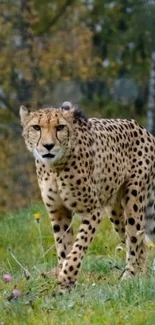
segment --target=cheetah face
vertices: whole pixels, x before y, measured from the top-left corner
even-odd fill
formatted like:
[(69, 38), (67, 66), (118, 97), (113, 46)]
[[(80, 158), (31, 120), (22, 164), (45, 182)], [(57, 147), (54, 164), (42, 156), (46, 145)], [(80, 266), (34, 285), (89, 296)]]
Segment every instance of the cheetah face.
[(68, 111), (64, 111), (61, 109), (47, 108), (49, 109), (41, 109), (35, 112), (29, 112), (28, 109), (21, 105), (20, 110), (21, 122), (23, 126), (23, 135), (28, 149), (32, 152), (36, 159), (40, 161), (45, 164), (51, 165), (63, 162), (63, 161), (70, 153), (72, 146), (73, 131), (72, 120), (72, 113)]

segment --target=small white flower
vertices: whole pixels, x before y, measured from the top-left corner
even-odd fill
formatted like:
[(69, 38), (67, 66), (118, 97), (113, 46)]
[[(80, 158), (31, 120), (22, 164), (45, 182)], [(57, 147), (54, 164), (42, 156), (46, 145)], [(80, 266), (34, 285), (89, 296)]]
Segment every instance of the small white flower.
[(105, 59), (102, 63), (102, 64), (105, 68), (109, 66), (110, 64), (110, 63), (109, 59)]
[(132, 49), (135, 47), (135, 43), (133, 42), (129, 42), (128, 45), (129, 48)]
[(132, 12), (132, 8), (127, 7), (126, 10), (127, 13), (131, 13)]
[(105, 5), (106, 9), (107, 8), (113, 9), (115, 6), (116, 4), (113, 0), (113, 2), (106, 4)]
[(102, 26), (99, 24), (98, 23), (95, 27), (96, 31), (99, 32), (102, 30)]

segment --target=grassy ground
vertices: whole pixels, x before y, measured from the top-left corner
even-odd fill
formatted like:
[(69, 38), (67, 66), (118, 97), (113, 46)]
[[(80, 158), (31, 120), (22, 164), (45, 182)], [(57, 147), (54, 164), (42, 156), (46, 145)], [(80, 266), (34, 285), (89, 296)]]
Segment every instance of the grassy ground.
[[(52, 297), (53, 290), (56, 290), (56, 280), (51, 276), (44, 278), (41, 273), (50, 270), (56, 263), (56, 255), (54, 246), (43, 258), (43, 249), (45, 253), (49, 247), (53, 245), (53, 237), (47, 214), (42, 206), (38, 206), (31, 208), (16, 215), (10, 215), (3, 218), (0, 222), (0, 325), (65, 325), (85, 325), (89, 324), (118, 325), (124, 324), (129, 325), (155, 325), (155, 271), (153, 271), (153, 256), (155, 252), (154, 248), (149, 249), (148, 271), (147, 276), (124, 282), (119, 282), (119, 276), (124, 266), (124, 260), (125, 252), (115, 250), (119, 242), (118, 238), (113, 231), (108, 220), (103, 221), (89, 250), (83, 262), (82, 268), (79, 277), (77, 287), (71, 293), (67, 293), (63, 296)], [(17, 263), (11, 254), (13, 254), (20, 262), (31, 274), (29, 280), (24, 276), (23, 270)], [(19, 290), (20, 294), (19, 298), (10, 298), (11, 293), (15, 288)], [(12, 277), (10, 282), (5, 283), (2, 276), (8, 272)], [(36, 212), (40, 214), (40, 226), (36, 221), (33, 216)], [(75, 228), (77, 227), (78, 221), (75, 221)]]

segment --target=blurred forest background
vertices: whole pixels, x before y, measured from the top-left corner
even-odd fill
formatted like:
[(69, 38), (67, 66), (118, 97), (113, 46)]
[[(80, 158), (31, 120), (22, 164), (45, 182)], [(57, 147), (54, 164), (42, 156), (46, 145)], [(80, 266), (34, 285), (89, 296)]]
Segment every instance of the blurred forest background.
[(21, 130), (18, 113), (21, 103), (34, 109), (47, 105), (59, 105), (64, 101), (69, 100), (83, 108), (88, 115), (107, 117), (116, 117), (135, 118), (155, 135), (155, 0), (118, 0), (114, 1), (102, 0), (0, 0), (0, 7), (0, 138), (0, 165), (1, 173), (0, 196), (0, 210), (1, 214), (23, 207), (40, 200), (40, 196), (37, 184), (33, 159), (26, 149), (21, 134)]

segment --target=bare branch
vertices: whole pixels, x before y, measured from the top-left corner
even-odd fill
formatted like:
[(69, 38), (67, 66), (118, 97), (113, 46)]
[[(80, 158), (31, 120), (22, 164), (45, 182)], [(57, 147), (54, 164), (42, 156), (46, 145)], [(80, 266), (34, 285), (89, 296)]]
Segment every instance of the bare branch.
[(71, 5), (75, 2), (77, 1), (75, 0), (66, 0), (65, 4), (61, 6), (59, 10), (56, 14), (48, 24), (48, 25), (45, 26), (42, 30), (37, 33), (38, 36), (44, 33), (48, 32), (48, 31), (53, 25), (57, 23), (57, 22), (63, 15), (67, 9), (69, 5)]

